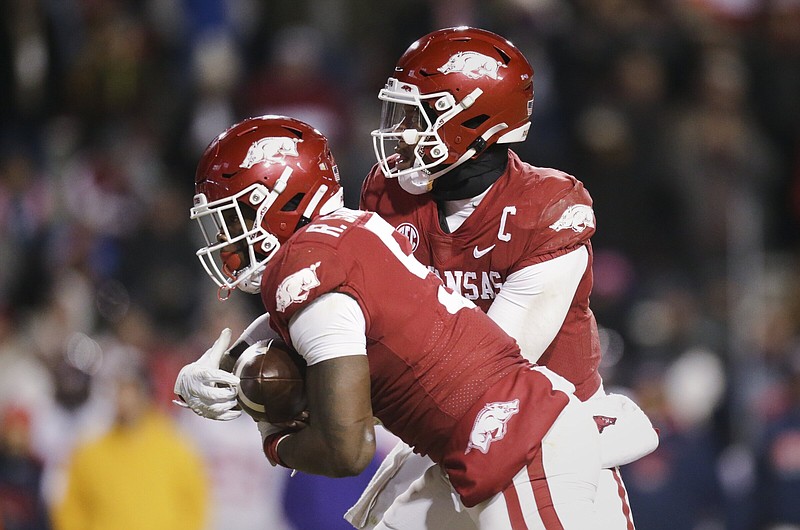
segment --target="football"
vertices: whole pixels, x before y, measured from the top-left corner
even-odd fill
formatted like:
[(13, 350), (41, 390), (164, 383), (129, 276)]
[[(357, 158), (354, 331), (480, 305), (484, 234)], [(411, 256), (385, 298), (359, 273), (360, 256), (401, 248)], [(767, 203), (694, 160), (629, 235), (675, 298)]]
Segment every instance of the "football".
[(305, 390), (305, 374), (306, 364), (302, 357), (289, 346), (279, 339), (270, 339), (257, 342), (247, 348), (235, 362), (233, 372), (240, 380), (237, 392), (237, 400), (241, 409), (257, 421), (266, 421), (272, 423), (280, 423), (290, 421), (307, 408), (307, 400)]

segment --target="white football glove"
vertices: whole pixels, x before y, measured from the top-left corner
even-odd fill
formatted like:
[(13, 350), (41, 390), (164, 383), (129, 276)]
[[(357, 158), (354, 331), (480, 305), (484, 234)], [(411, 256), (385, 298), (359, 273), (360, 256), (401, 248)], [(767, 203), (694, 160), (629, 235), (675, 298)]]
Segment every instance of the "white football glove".
[(601, 465), (605, 470), (630, 463), (654, 451), (658, 446), (659, 442), (658, 433), (645, 413), (631, 399), (624, 395), (611, 393), (603, 396), (593, 397), (584, 403), (591, 412), (600, 431)]
[(242, 414), (241, 410), (236, 408), (238, 404), (236, 398), (239, 378), (232, 374), (219, 368), (220, 360), (228, 348), (232, 331), (226, 327), (215, 342), (198, 360), (183, 367), (179, 373), (174, 386), (174, 393), (181, 398), (172, 401), (178, 405), (190, 409), (201, 417), (224, 421), (231, 420), (237, 418)]

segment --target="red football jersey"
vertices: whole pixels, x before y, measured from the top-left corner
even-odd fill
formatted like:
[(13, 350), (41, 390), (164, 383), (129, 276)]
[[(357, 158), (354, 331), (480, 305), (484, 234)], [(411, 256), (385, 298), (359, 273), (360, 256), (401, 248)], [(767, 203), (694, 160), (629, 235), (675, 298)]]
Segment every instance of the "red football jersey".
[(538, 362), (566, 378), (576, 386), (576, 396), (585, 401), (598, 390), (601, 381), (598, 371), (601, 355), (596, 321), (588, 303), (593, 283), (590, 238), (595, 231), (591, 197), (580, 182), (572, 176), (554, 169), (535, 167), (523, 162), (510, 150), (508, 167), (464, 223), (452, 233), (446, 233), (440, 226), (438, 208), (430, 194), (412, 195), (401, 189), (396, 179), (386, 179), (376, 165), (363, 183), (360, 208), (378, 213), (411, 241), (415, 257), (433, 270), (448, 286), (476, 303), (482, 310), (487, 311), (508, 275), (525, 267), (558, 257), (584, 245), (589, 252), (589, 263), (561, 328)]
[[(409, 241), (374, 213), (342, 209), (316, 220), (286, 241), (268, 265), (262, 281), (262, 299), (276, 329), (289, 344), (288, 323), (293, 315), (323, 294), (336, 291), (352, 296), (362, 309), (366, 323), (367, 353), (369, 360), (373, 414), (391, 431), (421, 454), (426, 454), (452, 471), (454, 485), (466, 502), (475, 503), (501, 490), (530, 458), (544, 435), (568, 401), (567, 393), (554, 390), (551, 381), (522, 357), (514, 340), (472, 303), (454, 293), (412, 255)], [(486, 432), (475, 434), (479, 416), (485, 418)], [(489, 405), (505, 406), (502, 412), (484, 411)]]

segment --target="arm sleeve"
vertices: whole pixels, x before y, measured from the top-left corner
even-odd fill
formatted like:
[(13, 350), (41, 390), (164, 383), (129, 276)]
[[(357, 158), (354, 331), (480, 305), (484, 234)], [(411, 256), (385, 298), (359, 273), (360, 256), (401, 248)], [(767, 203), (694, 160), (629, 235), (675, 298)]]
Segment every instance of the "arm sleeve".
[(267, 312), (259, 316), (250, 324), (247, 327), (225, 354), (220, 361), (219, 368), (232, 373), (235, 362), (248, 347), (260, 340), (264, 340), (272, 338), (279, 338), (279, 334), (272, 329), (269, 324), (270, 314)]
[(272, 329), (269, 324), (270, 315), (267, 311), (258, 317), (251, 323), (250, 323), (237, 340), (235, 344), (242, 342), (249, 346), (255, 343), (256, 341), (279, 337), (279, 334)]
[(548, 347), (562, 326), (579, 284), (588, 264), (588, 251), (584, 245), (577, 249), (558, 257), (533, 265), (528, 266), (509, 275), (487, 313), (498, 325), (518, 342), (523, 355), (530, 361), (535, 363)]
[(363, 313), (355, 299), (343, 293), (331, 292), (323, 295), (292, 316), (288, 326), (293, 346), (305, 359), (309, 366), (333, 358), (354, 355), (366, 355), (366, 325)]

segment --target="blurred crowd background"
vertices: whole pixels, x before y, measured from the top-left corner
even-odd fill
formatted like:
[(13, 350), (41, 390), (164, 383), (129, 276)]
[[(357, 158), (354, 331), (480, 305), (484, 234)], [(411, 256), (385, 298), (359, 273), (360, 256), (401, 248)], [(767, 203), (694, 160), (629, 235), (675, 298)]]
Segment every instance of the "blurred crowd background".
[(360, 184), (374, 160), (369, 134), (380, 122), (379, 90), (408, 44), (435, 28), (466, 24), (490, 29), (510, 39), (527, 55), (535, 70), (535, 104), (530, 138), (513, 148), (534, 165), (556, 167), (582, 180), (594, 198), (596, 215), (594, 310), (602, 330), (605, 388), (633, 396), (661, 431), (660, 449), (622, 470), (640, 530), (800, 529), (800, 0), (289, 0), (5, 0), (0, 27), (0, 529), (348, 529), (340, 517), (371, 475), (335, 481), (297, 475), (271, 467), (262, 456), (256, 427), (248, 417), (224, 424), (203, 420), (171, 403), (173, 382), (180, 366), (197, 358), (227, 325), (237, 335), (258, 312), (259, 298), (238, 294), (223, 304), (194, 256), (199, 235), (188, 219), (196, 162), (210, 139), (244, 117), (267, 113), (287, 114), (310, 122), (329, 137), (344, 179), (347, 206), (357, 207)]

